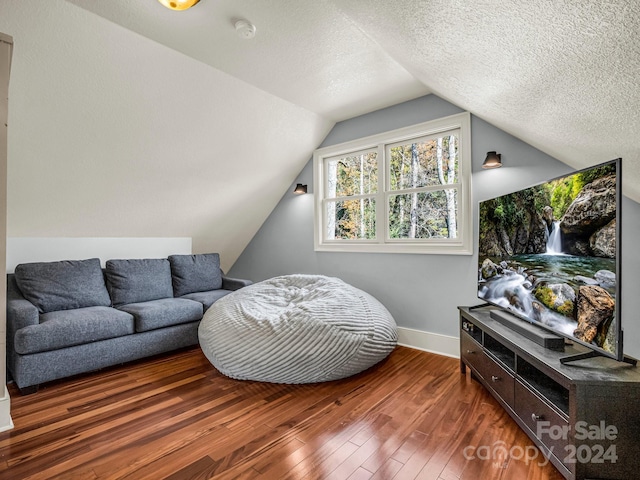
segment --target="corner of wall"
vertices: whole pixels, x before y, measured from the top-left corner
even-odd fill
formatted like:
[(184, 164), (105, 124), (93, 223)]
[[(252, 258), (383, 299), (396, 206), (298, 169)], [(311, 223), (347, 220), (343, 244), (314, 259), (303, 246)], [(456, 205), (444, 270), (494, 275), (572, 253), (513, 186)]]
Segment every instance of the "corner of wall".
[(0, 432), (7, 431), (15, 428), (10, 415), (10, 398), (6, 386), (2, 384), (3, 390), (3, 394), (0, 398)]
[(402, 327), (398, 327), (398, 344), (404, 346), (433, 353), (455, 358), (459, 358), (460, 353), (459, 348), (459, 338), (455, 337)]

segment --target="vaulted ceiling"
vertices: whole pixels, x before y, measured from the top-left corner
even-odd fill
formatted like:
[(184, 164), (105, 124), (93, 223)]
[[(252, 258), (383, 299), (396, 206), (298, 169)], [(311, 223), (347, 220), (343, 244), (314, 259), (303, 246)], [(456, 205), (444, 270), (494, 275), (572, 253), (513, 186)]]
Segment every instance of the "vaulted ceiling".
[[(189, 11), (170, 12), (154, 0), (66, 0), (108, 20), (334, 122), (339, 121), (432, 92), (578, 169), (617, 157), (623, 157), (625, 194), (640, 201), (640, 94), (637, 83), (640, 76), (640, 3), (634, 0), (585, 1), (444, 0), (203, 0)], [(258, 33), (249, 41), (236, 35), (234, 22), (243, 18), (255, 24)], [(251, 105), (240, 107), (250, 116)]]
[[(172, 12), (155, 0), (0, 0), (0, 30), (15, 39), (9, 97), (7, 228), (9, 237), (191, 237), (194, 252), (220, 251), (225, 269), (230, 268), (307, 164), (312, 155), (336, 122), (432, 93), (481, 118), (577, 169), (622, 156), (625, 194), (640, 202), (640, 95), (637, 87), (640, 76), (640, 3), (636, 1), (481, 0), (201, 0), (192, 10)], [(250, 41), (237, 35), (234, 25), (237, 19), (249, 20), (258, 30)]]

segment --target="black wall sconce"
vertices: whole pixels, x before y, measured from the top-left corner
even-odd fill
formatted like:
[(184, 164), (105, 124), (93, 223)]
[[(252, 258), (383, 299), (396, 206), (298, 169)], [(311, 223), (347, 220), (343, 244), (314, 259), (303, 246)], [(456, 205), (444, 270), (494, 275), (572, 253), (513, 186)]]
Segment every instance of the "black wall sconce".
[(487, 155), (483, 163), (482, 168), (485, 169), (489, 169), (498, 168), (502, 166), (501, 158), (501, 154), (499, 154), (495, 151), (487, 152)]
[(306, 194), (307, 192), (307, 185), (305, 185), (298, 183), (293, 193), (296, 194)]

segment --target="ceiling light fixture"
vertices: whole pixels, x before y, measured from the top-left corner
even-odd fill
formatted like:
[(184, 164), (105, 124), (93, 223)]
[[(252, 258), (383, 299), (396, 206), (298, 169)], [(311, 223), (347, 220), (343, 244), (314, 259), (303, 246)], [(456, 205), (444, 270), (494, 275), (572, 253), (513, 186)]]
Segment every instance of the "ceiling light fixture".
[(234, 24), (236, 32), (241, 38), (246, 39), (252, 39), (255, 35), (256, 31), (256, 27), (248, 21), (243, 19), (238, 19), (240, 20), (236, 20)]
[(192, 7), (197, 4), (201, 0), (157, 0), (164, 6), (172, 10), (179, 11), (186, 10)]
[(502, 166), (501, 158), (501, 154), (499, 154), (495, 151), (487, 152), (487, 155), (483, 163), (482, 168), (485, 169), (489, 169), (498, 168)]

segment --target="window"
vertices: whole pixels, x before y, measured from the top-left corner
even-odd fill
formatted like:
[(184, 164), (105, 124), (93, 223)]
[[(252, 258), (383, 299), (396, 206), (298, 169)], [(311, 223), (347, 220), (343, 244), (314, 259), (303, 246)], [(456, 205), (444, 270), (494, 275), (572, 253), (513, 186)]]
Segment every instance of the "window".
[(471, 170), (470, 137), (470, 115), (465, 113), (317, 150), (314, 154), (315, 230), (315, 250), (323, 251), (471, 254), (471, 221), (470, 186)]

